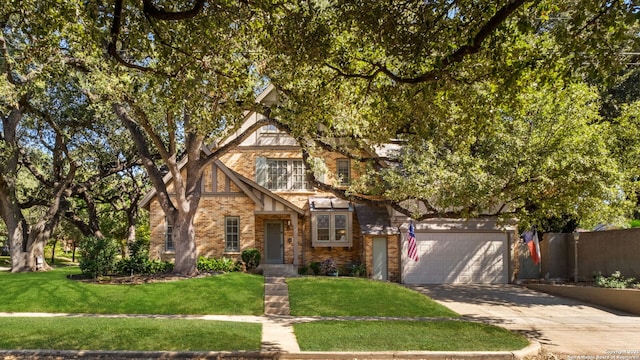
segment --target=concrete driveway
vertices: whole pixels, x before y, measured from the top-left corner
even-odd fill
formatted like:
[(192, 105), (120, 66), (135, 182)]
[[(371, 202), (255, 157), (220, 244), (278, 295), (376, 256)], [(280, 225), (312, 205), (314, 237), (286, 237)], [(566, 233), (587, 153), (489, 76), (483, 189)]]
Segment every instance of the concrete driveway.
[(523, 334), (532, 340), (538, 341), (547, 352), (558, 355), (563, 353), (563, 358), (574, 358), (567, 355), (599, 355), (603, 358), (640, 360), (640, 317), (617, 311), (598, 307), (574, 300), (534, 291), (521, 286), (508, 285), (406, 285), (410, 288), (422, 292), (447, 307), (470, 319), (498, 325)]

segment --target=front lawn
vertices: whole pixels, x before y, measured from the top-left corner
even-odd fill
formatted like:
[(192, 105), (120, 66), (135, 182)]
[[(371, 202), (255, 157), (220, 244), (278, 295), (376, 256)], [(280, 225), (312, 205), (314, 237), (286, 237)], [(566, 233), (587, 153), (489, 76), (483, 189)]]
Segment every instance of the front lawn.
[(522, 336), (512, 333), (505, 329), (490, 325), (468, 322), (450, 320), (446, 321), (423, 322), (419, 321), (323, 321), (295, 324), (294, 329), (301, 351), (507, 351), (521, 349), (528, 345), (528, 341)]
[(14, 349), (85, 350), (122, 350), (155, 351), (232, 351), (237, 350), (258, 351), (261, 346), (261, 324), (195, 320), (125, 318), (26, 318), (17, 317), (13, 318), (2, 318), (0, 329), (0, 349)]
[(121, 314), (192, 314), (257, 315), (263, 314), (263, 277), (241, 273), (234, 273), (176, 281), (135, 285), (109, 285), (88, 283), (67, 279), (66, 275), (79, 273), (78, 267), (63, 267), (47, 272), (25, 273), (16, 273), (0, 272), (0, 281), (2, 289), (0, 293), (0, 312), (45, 312), (68, 313)]
[(357, 278), (311, 277), (287, 279), (291, 312), (294, 316), (368, 316), (391, 317), (459, 317), (456, 313), (423, 295), (396, 284)]

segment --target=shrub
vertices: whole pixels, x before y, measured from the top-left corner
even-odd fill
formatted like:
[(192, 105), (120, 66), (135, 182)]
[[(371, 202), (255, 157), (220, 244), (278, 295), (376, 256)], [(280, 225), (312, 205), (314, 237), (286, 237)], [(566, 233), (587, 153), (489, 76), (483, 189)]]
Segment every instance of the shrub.
[(243, 251), (241, 255), (242, 261), (244, 262), (247, 271), (251, 271), (259, 266), (261, 258), (261, 254), (260, 254), (259, 250), (258, 250), (254, 248), (250, 248)]
[(320, 266), (320, 273), (324, 275), (337, 272), (337, 268), (334, 261), (330, 258), (323, 260)]
[(158, 260), (149, 260), (149, 245), (147, 241), (143, 240), (137, 240), (128, 244), (129, 252), (129, 258), (121, 259), (116, 265), (117, 273), (124, 275), (145, 274), (152, 274), (169, 272), (173, 270), (173, 264), (170, 262), (165, 262)]
[(241, 266), (237, 266), (239, 264), (232, 259), (223, 257), (219, 259), (211, 258), (207, 258), (202, 256), (198, 258), (197, 267), (198, 271), (203, 272), (235, 272), (241, 270)]
[(106, 238), (88, 237), (83, 240), (80, 245), (80, 251), (81, 257), (79, 262), (79, 266), (83, 274), (88, 275), (94, 278), (110, 274), (114, 271), (116, 262), (116, 257), (118, 253), (118, 246), (113, 239)]
[(141, 274), (146, 273), (147, 264), (149, 261), (149, 245), (145, 242), (138, 240), (136, 240), (128, 244), (129, 257), (119, 261), (117, 266), (118, 272), (124, 275), (132, 274)]
[(620, 271), (615, 271), (610, 277), (606, 277), (599, 273), (595, 276), (595, 284), (597, 287), (612, 288), (625, 288), (632, 287), (636, 280), (635, 278), (625, 278), (621, 275)]
[(320, 271), (321, 271), (320, 267), (320, 263), (318, 262), (313, 262), (309, 264), (309, 268), (312, 270), (314, 275), (320, 275)]

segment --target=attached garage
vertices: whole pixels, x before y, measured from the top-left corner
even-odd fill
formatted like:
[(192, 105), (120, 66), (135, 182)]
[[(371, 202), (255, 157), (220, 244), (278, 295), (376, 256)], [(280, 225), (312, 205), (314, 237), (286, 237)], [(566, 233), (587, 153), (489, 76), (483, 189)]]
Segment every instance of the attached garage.
[(416, 240), (419, 257), (417, 262), (408, 258), (406, 250), (406, 232), (403, 232), (402, 273), (402, 282), (409, 284), (444, 284), (467, 283), (508, 283), (509, 255), (509, 233), (504, 231), (488, 231), (484, 232), (462, 231), (453, 229), (453, 231), (424, 231), (416, 230)]

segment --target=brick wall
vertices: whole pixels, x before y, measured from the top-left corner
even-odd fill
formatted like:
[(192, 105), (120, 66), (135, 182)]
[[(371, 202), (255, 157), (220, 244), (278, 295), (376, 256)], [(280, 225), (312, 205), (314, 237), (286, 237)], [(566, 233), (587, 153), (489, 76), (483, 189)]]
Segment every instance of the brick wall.
[(387, 239), (387, 280), (394, 282), (400, 282), (400, 260), (401, 262), (399, 236), (397, 235), (384, 235), (380, 236), (374, 235), (365, 235), (363, 240), (364, 242), (364, 248), (367, 277), (372, 277), (373, 273), (373, 239), (382, 237)]
[[(240, 253), (225, 253), (224, 228), (224, 216), (239, 216), (241, 229), (240, 242), (241, 250), (252, 247), (259, 249), (264, 256), (264, 237), (265, 221), (276, 220), (283, 222), (285, 253), (285, 263), (290, 264), (294, 262), (293, 226), (286, 224), (291, 218), (288, 214), (266, 215), (254, 215), (255, 204), (216, 166), (213, 164), (204, 171), (203, 186), (203, 193), (195, 220), (197, 252), (199, 256), (240, 258)], [(350, 264), (366, 262), (357, 218), (354, 213), (352, 232), (353, 246), (349, 248), (336, 247), (332, 248), (312, 247), (310, 217), (300, 217), (298, 227), (299, 231), (298, 240), (299, 255), (298, 264), (307, 265), (312, 262), (320, 262), (331, 257), (339, 267)], [(220, 160), (231, 169), (250, 179), (255, 181), (256, 157), (287, 159), (302, 159), (300, 149), (295, 147), (282, 147), (273, 149), (256, 147), (239, 147), (234, 151), (224, 155)], [(166, 227), (163, 213), (156, 199), (150, 202), (151, 244), (150, 257), (165, 260), (173, 260), (173, 254), (165, 251), (165, 235)], [(295, 192), (277, 192), (277, 194), (300, 208), (308, 210), (308, 196), (326, 196), (331, 194), (308, 191), (297, 191)], [(337, 159), (345, 158), (341, 154), (325, 153), (324, 157), (328, 171), (327, 179), (335, 178), (331, 174), (336, 173)], [(352, 162), (351, 167), (352, 178), (358, 173), (358, 166)]]

